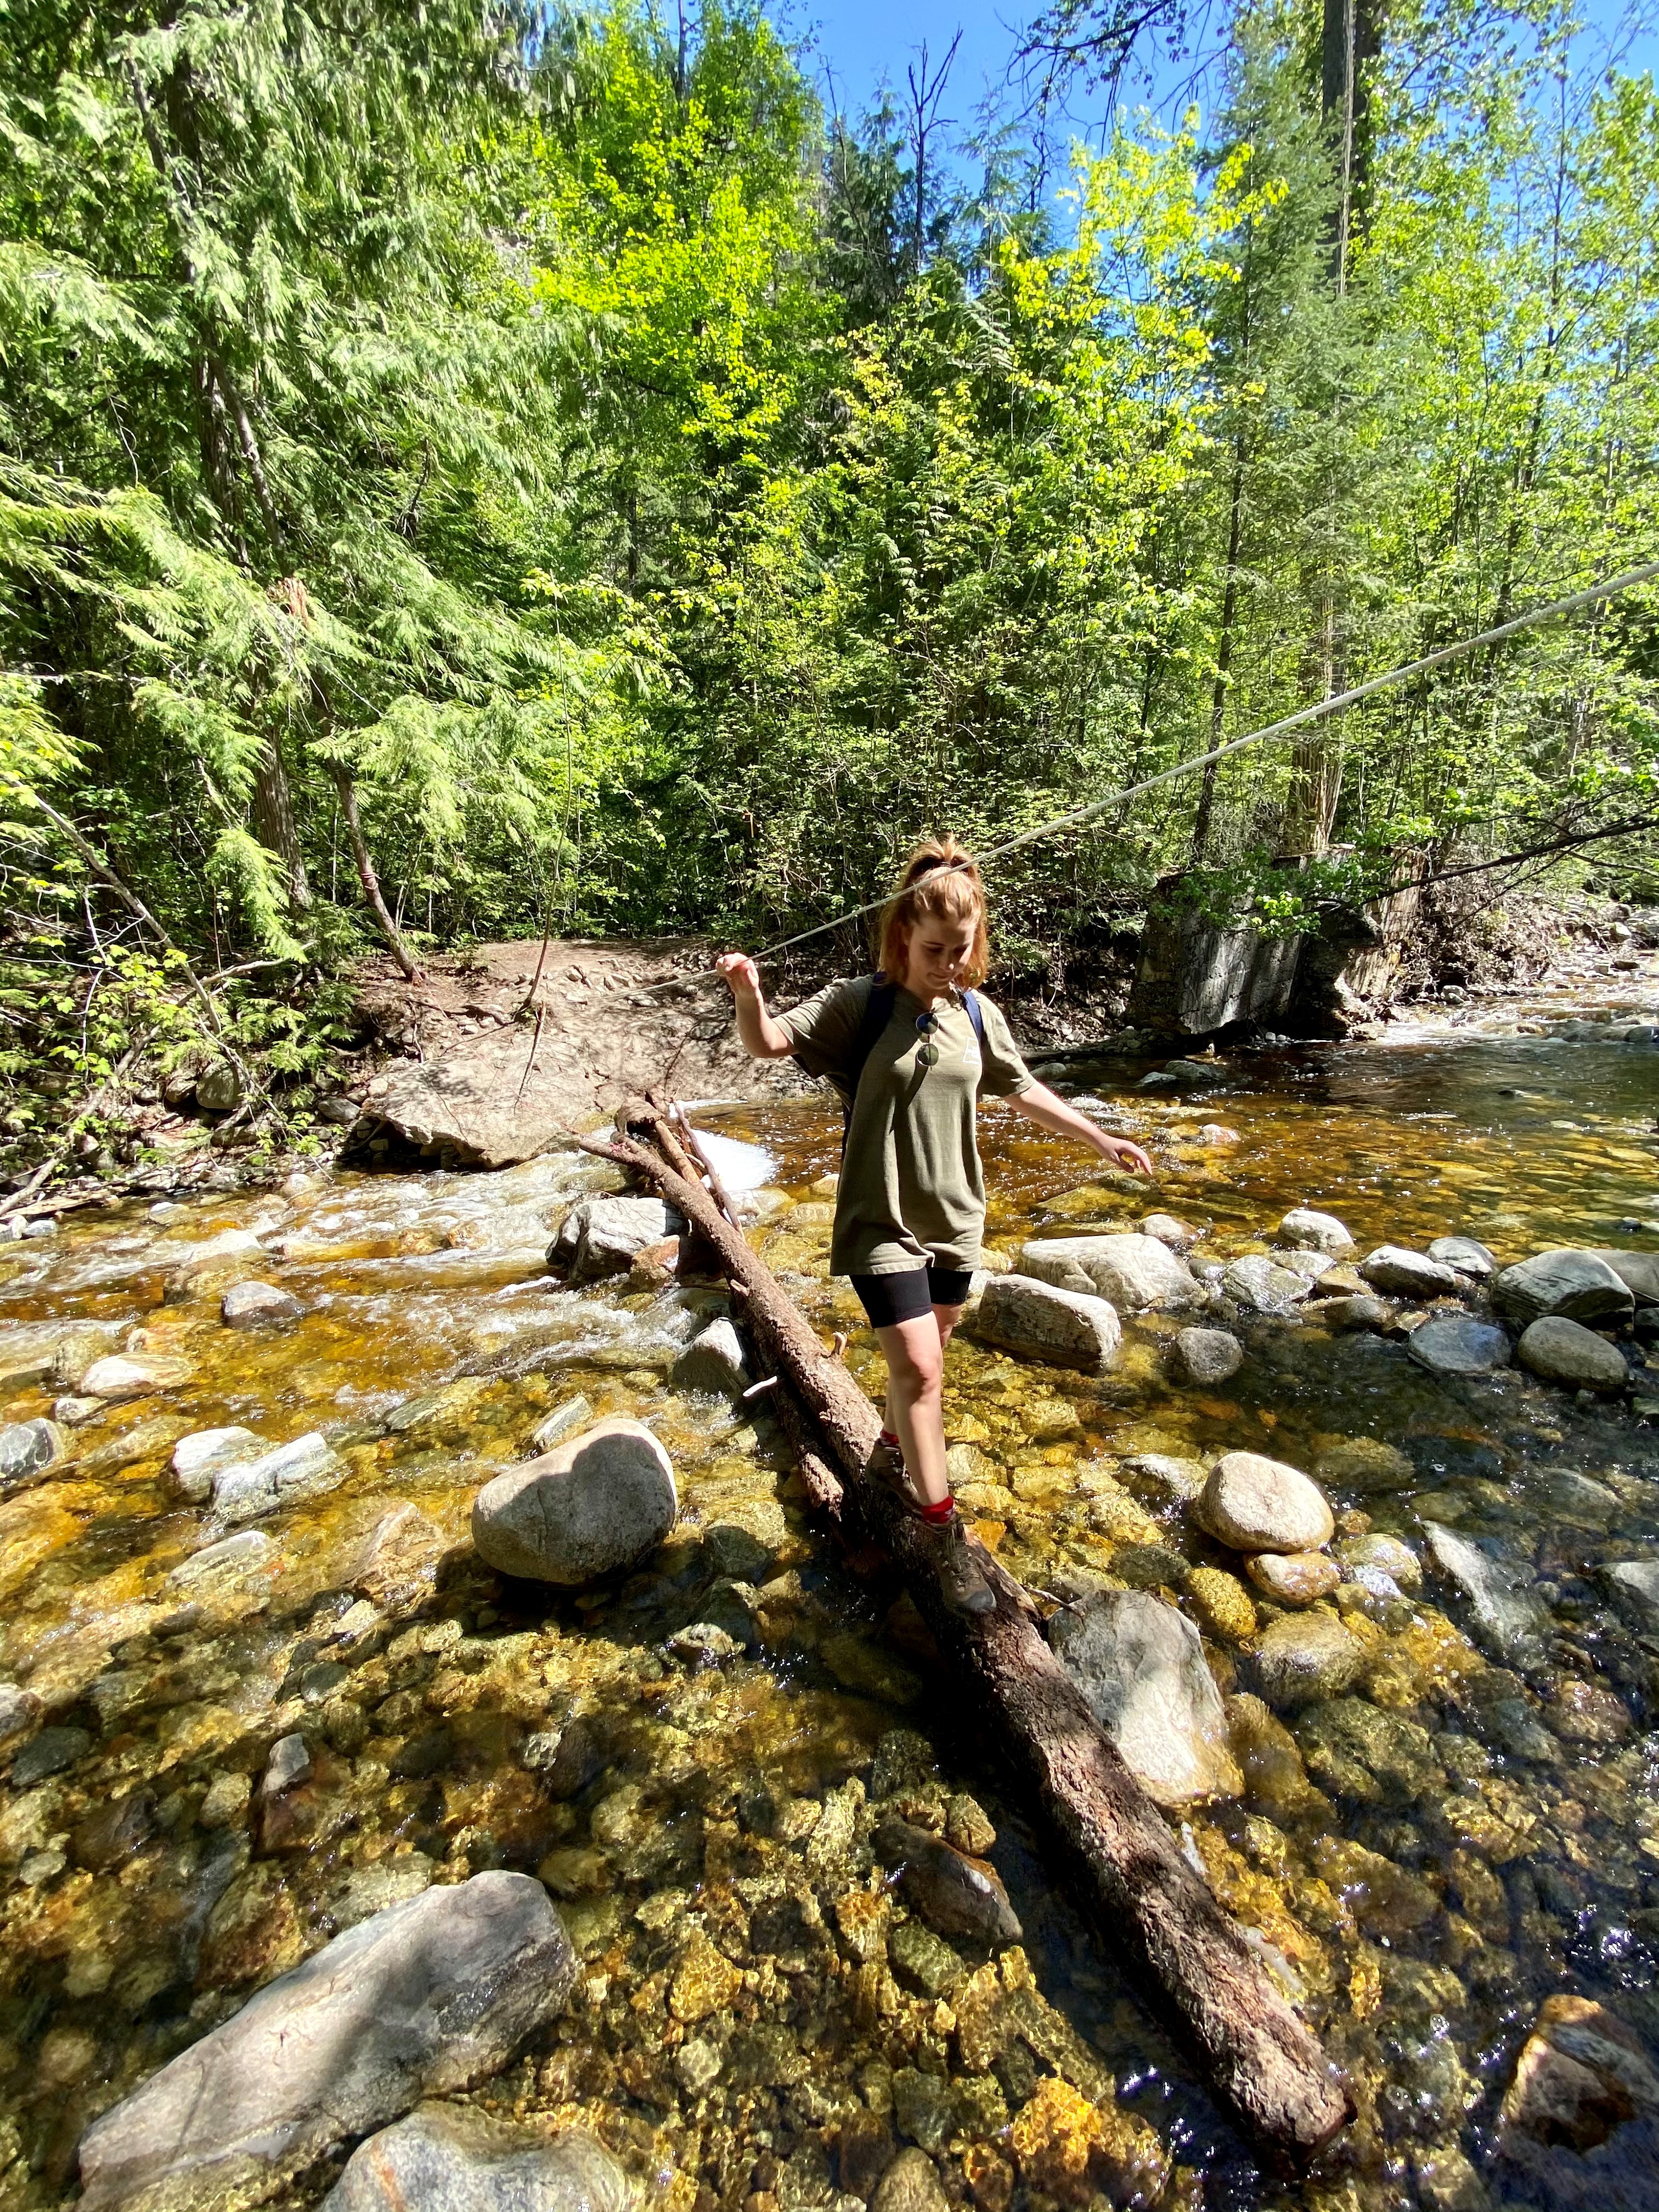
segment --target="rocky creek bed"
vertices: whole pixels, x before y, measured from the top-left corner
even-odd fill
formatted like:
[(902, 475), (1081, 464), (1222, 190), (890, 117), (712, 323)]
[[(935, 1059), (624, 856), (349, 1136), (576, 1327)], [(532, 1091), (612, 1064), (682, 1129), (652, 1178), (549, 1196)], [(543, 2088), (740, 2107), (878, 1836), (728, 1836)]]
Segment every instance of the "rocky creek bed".
[[(1204, 1871), (1347, 2073), (1359, 2117), (1319, 2173), (1293, 2185), (1260, 2176), (1044, 1871), (965, 1714), (934, 1696), (927, 1638), (907, 1600), (851, 1583), (815, 1531), (763, 1397), (744, 1405), (720, 1285), (677, 1279), (656, 1221), (603, 1205), (619, 1178), (563, 1151), (493, 1176), (298, 1173), (278, 1189), (125, 1206), (0, 1255), (0, 2205), (179, 2205), (591, 2204), (751, 2212), (1048, 2212), (1051, 2205), (1646, 2208), (1659, 2201), (1659, 1370), (1641, 1264), (1529, 1261), (1539, 1251), (1659, 1255), (1652, 1048), (1603, 1024), (1589, 1037), (1443, 1040), (1226, 1061), (1144, 1092), (1138, 1067), (1077, 1067), (1076, 1093), (1154, 1146), (1157, 1188), (1105, 1176), (989, 1112), (990, 1306), (950, 1355), (951, 1468), (963, 1507), (1049, 1615), (1049, 1629)], [(879, 1355), (825, 1265), (837, 1128), (819, 1103), (776, 1102), (708, 1118), (777, 1162), (750, 1203), (765, 1256), (873, 1390)], [(511, 1578), (479, 1556), (474, 1501), (538, 1452), (568, 1468), (603, 1418), (641, 1423), (635, 1521), (587, 1520), (553, 1583)], [(1120, 1341), (1079, 1338), (1058, 1364), (1018, 1341), (1019, 1280), (1085, 1307), (1111, 1293)], [(668, 1516), (645, 1462), (672, 1469)]]

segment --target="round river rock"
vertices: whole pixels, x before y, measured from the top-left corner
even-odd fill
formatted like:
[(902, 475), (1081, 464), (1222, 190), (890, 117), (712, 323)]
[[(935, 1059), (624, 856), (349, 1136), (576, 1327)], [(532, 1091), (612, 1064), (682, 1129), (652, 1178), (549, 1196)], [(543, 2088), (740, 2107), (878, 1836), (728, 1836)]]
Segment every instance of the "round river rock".
[(632, 1564), (659, 1544), (673, 1527), (678, 1507), (672, 1464), (664, 1445), (643, 1423), (613, 1416), (483, 1486), (474, 1503), (471, 1522), (475, 1547), (485, 1564), (510, 1575), (574, 1588)]
[(1319, 1550), (1334, 1534), (1334, 1517), (1323, 1494), (1310, 1478), (1295, 1468), (1260, 1454), (1242, 1450), (1225, 1454), (1213, 1467), (1194, 1510), (1200, 1525), (1220, 1542), (1243, 1553), (1302, 1553)]
[(1618, 1349), (1592, 1330), (1571, 1319), (1554, 1315), (1534, 1321), (1522, 1334), (1516, 1351), (1521, 1363), (1539, 1376), (1569, 1386), (1605, 1391), (1623, 1390), (1629, 1380), (1629, 1371)]

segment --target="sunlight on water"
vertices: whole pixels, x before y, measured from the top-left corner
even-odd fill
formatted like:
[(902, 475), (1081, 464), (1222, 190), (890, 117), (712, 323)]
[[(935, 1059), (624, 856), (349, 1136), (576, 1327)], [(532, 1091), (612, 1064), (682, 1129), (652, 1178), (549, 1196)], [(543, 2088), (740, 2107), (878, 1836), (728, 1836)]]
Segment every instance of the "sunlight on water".
[[(86, 2121), (337, 1930), (399, 1896), (494, 1865), (541, 1871), (588, 1963), (571, 2017), (492, 2092), (505, 2109), (585, 2117), (678, 2212), (830, 2207), (905, 2140), (933, 2152), (952, 2194), (995, 2212), (1063, 2197), (1023, 2119), (1047, 2074), (1118, 2101), (1098, 2174), (1173, 2171), (1164, 2203), (1257, 2202), (1250, 2163), (1059, 1893), (955, 1698), (935, 1699), (926, 1632), (897, 1591), (852, 1585), (809, 1525), (780, 1435), (767, 1413), (671, 1389), (673, 1361), (724, 1299), (719, 1286), (625, 1277), (570, 1285), (543, 1257), (568, 1208), (617, 1179), (574, 1152), (491, 1176), (295, 1176), (282, 1191), (121, 1209), (0, 1253), (0, 1412), (64, 1424), (59, 1462), (3, 1479), (0, 1559), (0, 2204), (67, 2202)], [(985, 1540), (1051, 1605), (1115, 1585), (1161, 1591), (1203, 1631), (1246, 1791), (1176, 1813), (1187, 1846), (1350, 2075), (1360, 2116), (1326, 2177), (1264, 2200), (1306, 2209), (1470, 2205), (1638, 2204), (1655, 2154), (1651, 2118), (1610, 2120), (1599, 2150), (1504, 2148), (1499, 2103), (1542, 1999), (1563, 1989), (1607, 2003), (1651, 2049), (1659, 2033), (1659, 1737), (1650, 1735), (1659, 1628), (1613, 1602), (1610, 1565), (1659, 1559), (1659, 1429), (1522, 1376), (1437, 1380), (1389, 1335), (1334, 1334), (1310, 1307), (1239, 1322), (1245, 1365), (1212, 1389), (1170, 1381), (1166, 1340), (1188, 1316), (1128, 1319), (1121, 1364), (1103, 1377), (1030, 1365), (963, 1336), (946, 1377), (953, 1480)], [(1234, 1060), (1212, 1091), (1139, 1091), (1139, 1066), (1073, 1066), (1075, 1095), (1155, 1152), (1156, 1187), (1134, 1184), (994, 1107), (983, 1118), (994, 1265), (1013, 1265), (1026, 1237), (1133, 1226), (1154, 1206), (1190, 1224), (1199, 1271), (1267, 1249), (1288, 1206), (1336, 1212), (1365, 1249), (1472, 1234), (1508, 1262), (1549, 1243), (1658, 1244), (1659, 1193), (1653, 1054), (1614, 1043), (1446, 1037)], [(676, 1460), (683, 1516), (670, 1541), (625, 1580), (573, 1597), (487, 1574), (467, 1537), (475, 1492), (576, 1397), (648, 1419)], [(1310, 1703), (1273, 1711), (1253, 1698), (1253, 1640), (1279, 1610), (1181, 1510), (1182, 1467), (1247, 1444), (1316, 1474), (1334, 1503), (1350, 1576), (1321, 1609), (1347, 1632), (1353, 1663)], [(827, 1097), (705, 1116), (727, 1186), (750, 1194), (765, 1256), (874, 1392), (880, 1359), (848, 1290), (825, 1273), (841, 1114)], [(876, 1806), (989, 1850), (1024, 1926), (1023, 1953), (928, 1935), (871, 1869)], [(181, 1436), (234, 1425), (269, 1447), (318, 1432), (329, 1486), (243, 1522), (185, 1493), (168, 1467)], [(592, 1746), (572, 1793), (554, 1794), (524, 1746), (582, 1717)], [(299, 1317), (262, 1330), (224, 1326), (222, 1292), (247, 1279), (291, 1292)], [(161, 1363), (155, 1389), (112, 1405), (75, 1389), (98, 1358)], [(1502, 1572), (1484, 1611), (1435, 1564), (1460, 1540)], [(270, 1744), (300, 1731), (313, 1771), (286, 1795), (259, 1794)], [(704, 1667), (672, 1648), (688, 1623), (720, 1629), (738, 1655)], [(692, 1955), (712, 1981), (709, 2009), (663, 1997)]]

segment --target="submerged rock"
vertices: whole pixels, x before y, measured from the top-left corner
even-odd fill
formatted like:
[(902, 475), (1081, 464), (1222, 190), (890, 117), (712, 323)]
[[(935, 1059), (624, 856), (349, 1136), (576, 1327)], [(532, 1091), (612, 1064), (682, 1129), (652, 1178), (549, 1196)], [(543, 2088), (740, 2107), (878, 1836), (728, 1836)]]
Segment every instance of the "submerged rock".
[[(1631, 2124), (1659, 2120), (1659, 2072), (1629, 2026), (1604, 2006), (1579, 1996), (1557, 1992), (1546, 2000), (1521, 2054), (1500, 2110), (1498, 2139), (1500, 2154), (1547, 2184), (1565, 2163), (1559, 2181), (1573, 2192), (1567, 2201), (1584, 2205), (1615, 2204), (1618, 2168), (1604, 2166), (1599, 2190), (1594, 2170), (1577, 2163)], [(1655, 2138), (1644, 2130), (1645, 2145), (1630, 2144), (1628, 2171), (1633, 2174), (1648, 2150), (1650, 2182)], [(1633, 2206), (1644, 2199), (1631, 2196), (1621, 2200)], [(1571, 2186), (1582, 2173), (1581, 2191)]]
[(1426, 1256), (1401, 1247), (1385, 1245), (1375, 1249), (1358, 1266), (1358, 1274), (1375, 1289), (1389, 1295), (1424, 1300), (1456, 1294), (1462, 1286), (1455, 1270)]
[(1115, 1307), (1102, 1297), (1062, 1288), (1022, 1274), (994, 1277), (987, 1285), (969, 1327), (971, 1334), (981, 1340), (1051, 1363), (1105, 1371), (1116, 1364), (1121, 1348), (1121, 1329)]
[(1279, 1236), (1285, 1245), (1309, 1249), (1337, 1259), (1355, 1249), (1355, 1239), (1342, 1222), (1334, 1216), (1310, 1208), (1297, 1208), (1285, 1214), (1279, 1225)]
[(1522, 1334), (1516, 1353), (1522, 1364), (1542, 1378), (1573, 1388), (1609, 1392), (1622, 1390), (1630, 1382), (1630, 1371), (1618, 1348), (1579, 1322), (1558, 1316), (1547, 1316), (1532, 1322)]
[(258, 1281), (246, 1281), (232, 1285), (224, 1291), (221, 1303), (222, 1319), (227, 1327), (244, 1328), (279, 1324), (301, 1318), (305, 1311), (299, 1300), (279, 1286)]
[(1107, 1298), (1118, 1310), (1180, 1310), (1202, 1302), (1204, 1291), (1183, 1261), (1164, 1242), (1149, 1235), (1116, 1234), (1030, 1241), (1021, 1248), (1021, 1274), (1065, 1289)]
[(123, 1402), (178, 1387), (191, 1378), (191, 1368), (183, 1360), (148, 1355), (132, 1357), (113, 1355), (95, 1360), (80, 1378), (79, 1388), (84, 1395), (111, 1402)]
[(222, 1522), (234, 1523), (252, 1520), (336, 1488), (349, 1471), (319, 1432), (311, 1432), (251, 1460), (218, 1465), (212, 1474), (213, 1510)]
[(361, 2143), (322, 2206), (326, 2212), (630, 2212), (641, 2195), (628, 2172), (591, 2134), (570, 2128), (551, 2140), (523, 2128), (510, 2126), (464, 2106), (438, 2105), (424, 2108)]
[(1402, 1593), (1414, 1593), (1422, 1588), (1422, 1568), (1414, 1553), (1402, 1540), (1385, 1534), (1375, 1532), (1341, 1540), (1334, 1547), (1338, 1559), (1351, 1570), (1376, 1571), (1387, 1575)]
[(54, 1421), (38, 1417), (24, 1422), (11, 1424), (0, 1429), (0, 1494), (28, 1480), (62, 1457), (67, 1440), (64, 1430)]
[(1329, 1595), (1341, 1580), (1340, 1570), (1334, 1560), (1319, 1552), (1311, 1551), (1291, 1553), (1267, 1553), (1250, 1557), (1247, 1562), (1247, 1571), (1256, 1586), (1275, 1602), (1291, 1607), (1304, 1607)]
[(1472, 1606), (1478, 1642), (1501, 1659), (1522, 1667), (1541, 1664), (1545, 1639), (1552, 1626), (1548, 1607), (1534, 1588), (1529, 1569), (1509, 1558), (1490, 1541), (1484, 1547), (1437, 1522), (1424, 1523), (1431, 1551), (1437, 1565), (1462, 1590)]
[(999, 1874), (986, 1861), (966, 1854), (927, 1832), (890, 1814), (881, 1822), (872, 1839), (875, 1852), (885, 1866), (899, 1872), (901, 1891), (914, 1911), (938, 1934), (966, 1937), (987, 1946), (1020, 1941), (1023, 1931)]
[(1369, 1803), (1406, 1802), (1431, 1797), (1445, 1788), (1446, 1778), (1426, 1729), (1399, 1714), (1383, 1711), (1358, 1697), (1345, 1697), (1311, 1705), (1297, 1719), (1296, 1735), (1312, 1776), (1334, 1794)]
[(1220, 1569), (1202, 1567), (1192, 1570), (1186, 1579), (1182, 1593), (1206, 1632), (1223, 1642), (1242, 1644), (1255, 1634), (1258, 1624), (1255, 1608), (1247, 1590), (1236, 1577)]
[(86, 2212), (176, 2212), (242, 2196), (255, 2203), (342, 2142), (394, 2119), (422, 2096), (463, 2088), (499, 2070), (525, 2036), (561, 2011), (575, 1972), (572, 1948), (542, 1885), (526, 1875), (497, 1871), (427, 1891), (337, 1936), (304, 1964), (263, 1988), (232, 2019), (191, 2045), (94, 2123), (79, 2147)]
[(1271, 1705), (1285, 1710), (1339, 1696), (1351, 1686), (1358, 1675), (1364, 1656), (1363, 1648), (1334, 1615), (1326, 1611), (1286, 1615), (1272, 1623), (1249, 1655), (1250, 1670), (1261, 1697)]
[(1391, 1319), (1390, 1309), (1382, 1300), (1371, 1296), (1357, 1294), (1339, 1296), (1322, 1301), (1313, 1310), (1316, 1318), (1328, 1328), (1337, 1333), (1381, 1332)]
[(1207, 1478), (1202, 1463), (1196, 1459), (1156, 1453), (1133, 1454), (1123, 1462), (1125, 1473), (1151, 1487), (1163, 1497), (1183, 1504), (1199, 1497)]
[(1237, 1340), (1227, 1331), (1190, 1327), (1176, 1333), (1169, 1349), (1170, 1365), (1177, 1380), (1199, 1387), (1214, 1386), (1227, 1380), (1238, 1371), (1243, 1362), (1243, 1350)]
[(658, 1546), (674, 1526), (678, 1510), (672, 1462), (661, 1443), (642, 1422), (611, 1416), (541, 1457), (500, 1474), (479, 1491), (471, 1514), (473, 1540), (481, 1559), (501, 1572), (574, 1588), (635, 1562)]
[(1609, 1586), (1615, 1598), (1622, 1601), (1626, 1610), (1650, 1632), (1659, 1632), (1659, 1559), (1609, 1564), (1604, 1571)]
[(885, 2169), (872, 2199), (871, 2212), (950, 2212), (950, 2203), (932, 2159), (920, 2148), (902, 2150)]
[(1407, 1351), (1417, 1363), (1432, 1373), (1452, 1376), (1476, 1376), (1492, 1373), (1509, 1365), (1511, 1355), (1509, 1334), (1503, 1328), (1464, 1315), (1440, 1314), (1419, 1325), (1407, 1338)]
[(1268, 1314), (1280, 1313), (1308, 1298), (1312, 1286), (1307, 1276), (1278, 1263), (1267, 1255), (1255, 1255), (1235, 1260), (1224, 1268), (1220, 1280), (1223, 1293), (1245, 1309)]
[(1054, 1646), (1127, 1763), (1158, 1802), (1169, 1808), (1239, 1793), (1243, 1782), (1230, 1749), (1225, 1712), (1196, 1628), (1171, 1606), (1146, 1592), (1106, 1590), (1093, 1598), (1079, 1612), (1057, 1614), (1049, 1629)]
[(1299, 1470), (1257, 1453), (1239, 1450), (1224, 1455), (1213, 1467), (1194, 1510), (1194, 1516), (1208, 1533), (1233, 1549), (1249, 1553), (1316, 1551), (1328, 1541), (1335, 1530), (1331, 1509), (1316, 1485)]
[(533, 1432), (530, 1440), (532, 1456), (545, 1454), (568, 1435), (592, 1424), (594, 1419), (592, 1409), (586, 1396), (579, 1394), (563, 1403), (545, 1417)]
[(1603, 1257), (1592, 1251), (1564, 1247), (1548, 1250), (1501, 1272), (1492, 1279), (1492, 1298), (1497, 1309), (1524, 1325), (1545, 1316), (1559, 1316), (1583, 1323), (1620, 1322), (1631, 1316), (1635, 1299), (1629, 1286)]

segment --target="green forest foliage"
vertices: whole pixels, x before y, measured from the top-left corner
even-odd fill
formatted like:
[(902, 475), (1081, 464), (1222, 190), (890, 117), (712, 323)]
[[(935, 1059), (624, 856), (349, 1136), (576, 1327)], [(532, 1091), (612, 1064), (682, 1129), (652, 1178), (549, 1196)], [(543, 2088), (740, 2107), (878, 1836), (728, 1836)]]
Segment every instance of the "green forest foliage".
[[(5, 1067), (29, 1058), (41, 992), (71, 1012), (105, 978), (117, 1002), (192, 1005), (188, 970), (270, 1000), (382, 939), (411, 966), (425, 945), (531, 931), (744, 930), (752, 938), (822, 919), (883, 882), (920, 830), (989, 842), (1659, 551), (1659, 101), (1648, 78), (1589, 58), (1554, 0), (1503, 9), (1429, 0), (1370, 16), (1357, 104), (1334, 112), (1310, 0), (1238, 0), (1212, 111), (1171, 133), (1124, 111), (1059, 181), (1024, 148), (1017, 112), (981, 135), (978, 163), (877, 110), (826, 114), (797, 55), (743, 0), (670, 27), (636, 1), (552, 13), (302, 0), (9, 0), (0, 18), (0, 813), (6, 874)], [(1000, 880), (1015, 946), (1084, 930), (1200, 863), (1201, 895), (1216, 908), (1300, 927), (1323, 896), (1359, 896), (1450, 856), (1480, 858), (1659, 812), (1659, 593), (1651, 587), (1413, 682), (1298, 741), (1166, 787), (1088, 835), (1029, 848)], [(1654, 895), (1652, 831), (1583, 847), (1605, 882)]]

